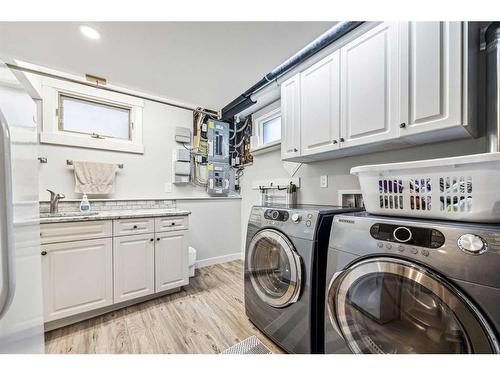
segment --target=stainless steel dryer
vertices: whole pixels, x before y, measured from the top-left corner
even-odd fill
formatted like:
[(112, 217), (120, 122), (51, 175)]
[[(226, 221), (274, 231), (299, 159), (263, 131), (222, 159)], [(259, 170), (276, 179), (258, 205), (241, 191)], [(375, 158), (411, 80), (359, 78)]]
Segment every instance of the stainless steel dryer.
[(323, 352), (323, 322), (326, 257), (332, 220), (335, 214), (356, 210), (337, 207), (308, 205), (280, 206), (276, 205), (271, 207), (256, 206), (252, 208), (248, 225), (245, 262), (245, 307), (247, 316), (262, 332), (288, 353), (314, 353)]
[(415, 219), (372, 216), (365, 213), (357, 213), (336, 216), (332, 227), (328, 259), (325, 316), (325, 353), (499, 353), (500, 311), (500, 225), (483, 225)]

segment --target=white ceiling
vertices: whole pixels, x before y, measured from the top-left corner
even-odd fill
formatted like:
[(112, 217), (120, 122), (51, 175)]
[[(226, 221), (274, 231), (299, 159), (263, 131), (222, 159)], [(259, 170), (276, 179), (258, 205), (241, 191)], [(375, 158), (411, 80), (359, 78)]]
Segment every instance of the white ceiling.
[(101, 35), (101, 41), (88, 40), (79, 33), (79, 23), (32, 22), (0, 22), (0, 53), (32, 63), (80, 75), (87, 73), (104, 77), (112, 84), (219, 110), (260, 79), (265, 74), (333, 25), (333, 22), (158, 22), (154, 23), (138, 22), (107, 22), (85, 23), (97, 29)]

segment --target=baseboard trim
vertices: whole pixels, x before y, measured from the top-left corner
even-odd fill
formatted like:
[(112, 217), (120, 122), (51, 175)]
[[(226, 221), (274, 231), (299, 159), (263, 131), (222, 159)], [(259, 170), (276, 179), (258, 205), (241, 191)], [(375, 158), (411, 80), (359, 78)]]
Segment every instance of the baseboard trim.
[(238, 253), (234, 253), (226, 255), (215, 257), (205, 259), (196, 261), (196, 268), (199, 268), (213, 265), (227, 262), (235, 260), (243, 259), (242, 257), (242, 253), (240, 252), (236, 252)]

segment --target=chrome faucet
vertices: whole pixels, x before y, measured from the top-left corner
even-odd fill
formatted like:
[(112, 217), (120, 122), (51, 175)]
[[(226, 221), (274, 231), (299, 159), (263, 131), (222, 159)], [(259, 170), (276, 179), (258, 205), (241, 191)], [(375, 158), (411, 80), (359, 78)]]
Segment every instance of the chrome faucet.
[(47, 190), (50, 194), (50, 213), (53, 214), (57, 213), (58, 211), (58, 204), (60, 199), (64, 199), (66, 195), (62, 194), (57, 194), (54, 192), (48, 189)]

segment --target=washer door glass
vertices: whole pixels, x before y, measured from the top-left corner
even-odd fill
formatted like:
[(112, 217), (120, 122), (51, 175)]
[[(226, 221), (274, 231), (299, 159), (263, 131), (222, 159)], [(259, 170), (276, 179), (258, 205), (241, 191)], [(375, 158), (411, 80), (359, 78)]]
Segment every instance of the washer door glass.
[(343, 337), (353, 353), (498, 353), (498, 345), (492, 330), (480, 313), (463, 294), (439, 276), (424, 268), (404, 260), (388, 258), (376, 258), (357, 263), (338, 275), (331, 281), (328, 293), (328, 308), (331, 323)]
[(265, 229), (257, 233), (253, 238), (250, 244), (247, 259), (247, 266), (251, 282), (256, 292), (261, 300), (274, 307), (283, 307), (297, 301), (300, 292), (301, 276), (301, 263), (300, 258), (294, 249), (290, 241), (282, 234), (275, 230)]

